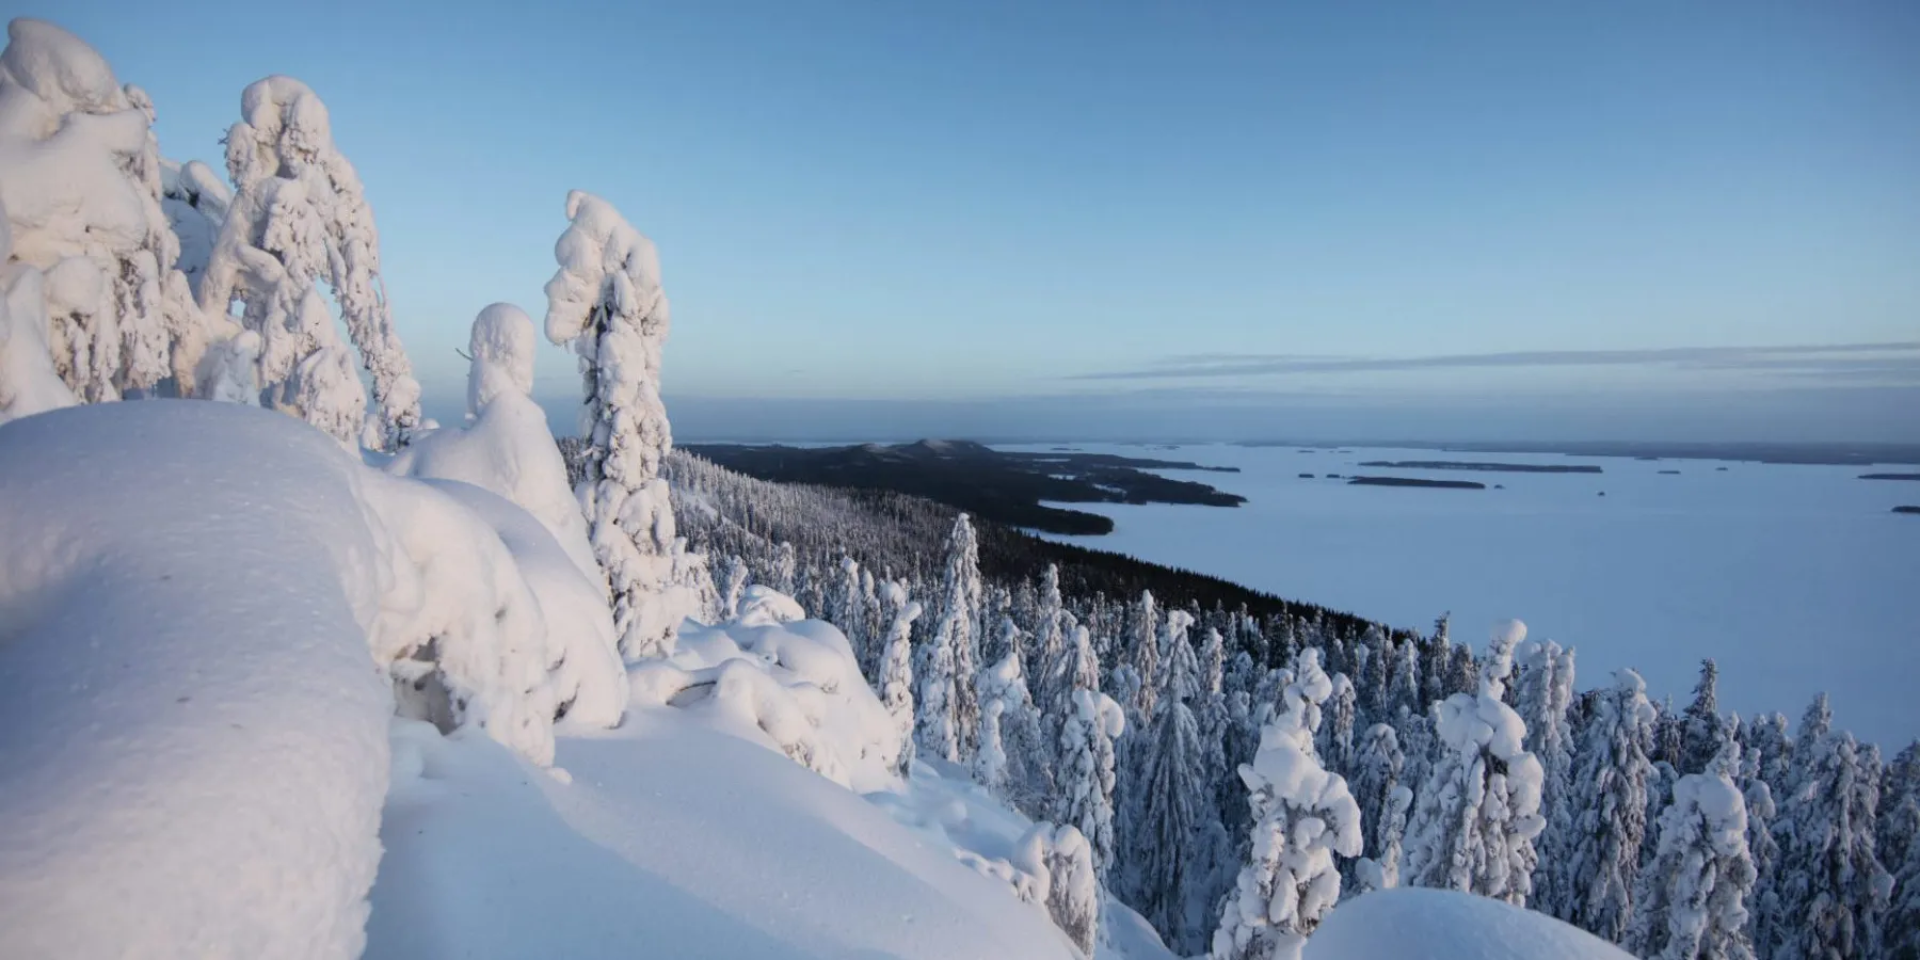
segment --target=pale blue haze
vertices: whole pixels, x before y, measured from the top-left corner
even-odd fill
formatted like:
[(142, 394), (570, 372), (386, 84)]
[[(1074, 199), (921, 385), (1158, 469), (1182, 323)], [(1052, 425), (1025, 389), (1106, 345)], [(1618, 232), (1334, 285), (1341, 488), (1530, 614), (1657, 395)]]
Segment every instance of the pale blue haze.
[[(10, 12), (52, 18), (88, 39), (156, 100), (163, 152), (217, 162), (244, 84), (275, 71), (305, 79), (330, 105), (336, 138), (364, 179), (381, 227), (388, 285), (403, 336), (437, 401), (458, 403), (465, 327), (478, 308), (504, 298), (539, 312), (568, 188), (605, 194), (660, 245), (676, 323), (666, 363), (669, 399), (725, 429), (775, 407), (713, 404), (715, 398), (798, 398), (828, 433), (852, 401), (904, 400), (936, 430), (999, 430), (981, 411), (1091, 410), (1080, 429), (1124, 433), (1134, 409), (1215, 432), (1312, 434), (1375, 410), (1345, 431), (1384, 436), (1552, 433), (1523, 415), (1561, 407), (1592, 423), (1582, 434), (1738, 433), (1920, 438), (1920, 136), (1920, 6), (1912, 3), (1048, 3), (168, 4), (65, 0)], [(1415, 363), (1314, 372), (1294, 360), (1854, 344), (1893, 344), (1876, 352), (1557, 364)], [(1245, 373), (1185, 360), (1177, 377), (1134, 378), (1186, 355), (1281, 357), (1277, 371)], [(571, 361), (556, 349), (543, 366), (543, 391), (572, 391)]]

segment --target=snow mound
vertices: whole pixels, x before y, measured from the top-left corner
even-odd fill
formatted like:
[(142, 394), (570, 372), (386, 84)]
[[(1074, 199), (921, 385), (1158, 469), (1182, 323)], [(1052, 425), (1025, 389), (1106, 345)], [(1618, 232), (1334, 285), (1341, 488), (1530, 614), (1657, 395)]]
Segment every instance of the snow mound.
[(1436, 889), (1404, 888), (1369, 892), (1339, 906), (1326, 917), (1305, 946), (1304, 960), (1580, 960), (1633, 960), (1629, 954), (1581, 930), (1550, 917), (1486, 897)]
[(0, 826), (0, 920), (10, 956), (122, 956), (137, 946), (150, 955), (210, 957), (351, 957), (359, 953), (380, 846), (375, 837), (388, 780), (389, 683), (368, 654), (367, 631), (379, 613), (378, 548), (355, 490), (365, 471), (323, 435), (282, 416), (222, 403), (152, 401), (65, 409), (0, 425)]
[[(633, 707), (674, 708), (700, 715), (727, 732), (773, 748), (843, 787), (865, 792), (896, 783), (893, 769), (903, 745), (897, 725), (862, 677), (849, 642), (838, 629), (822, 621), (766, 622), (756, 617), (713, 628), (688, 622), (681, 630), (676, 651), (669, 658), (639, 662), (630, 672)], [(754, 611), (796, 604), (786, 597), (763, 590)]]

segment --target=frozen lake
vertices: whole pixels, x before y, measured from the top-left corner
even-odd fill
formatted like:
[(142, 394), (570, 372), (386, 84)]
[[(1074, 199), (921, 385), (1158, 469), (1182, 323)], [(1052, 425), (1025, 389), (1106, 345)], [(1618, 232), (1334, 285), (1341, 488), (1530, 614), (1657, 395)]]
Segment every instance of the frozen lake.
[[(1744, 714), (1781, 710), (1794, 722), (1819, 689), (1832, 694), (1836, 722), (1891, 754), (1920, 733), (1920, 517), (1891, 514), (1896, 504), (1920, 504), (1920, 482), (1858, 480), (1870, 468), (1354, 448), (1342, 452), (1208, 445), (1166, 447), (1087, 444), (1071, 449), (1239, 467), (1240, 473), (1167, 472), (1248, 497), (1243, 507), (1064, 505), (1113, 517), (1116, 531), (1105, 537), (1052, 537), (1212, 574), (1284, 596), (1423, 630), (1440, 614), (1451, 611), (1454, 639), (1484, 646), (1487, 627), (1505, 616), (1525, 619), (1532, 635), (1578, 647), (1579, 688), (1592, 688), (1614, 669), (1631, 666), (1645, 674), (1653, 694), (1685, 703), (1703, 656), (1719, 661), (1721, 707)], [(1368, 459), (1599, 465), (1599, 475), (1361, 468)], [(1486, 490), (1352, 486), (1325, 473), (1478, 481)], [(1058, 444), (1001, 446), (1003, 450), (1049, 451)]]

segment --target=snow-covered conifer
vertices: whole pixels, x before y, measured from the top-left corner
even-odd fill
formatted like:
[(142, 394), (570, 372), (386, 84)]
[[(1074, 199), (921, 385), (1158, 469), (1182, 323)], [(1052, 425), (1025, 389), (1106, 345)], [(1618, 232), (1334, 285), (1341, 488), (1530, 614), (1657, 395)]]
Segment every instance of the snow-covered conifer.
[(1693, 698), (1681, 715), (1680, 744), (1677, 768), (1684, 774), (1706, 772), (1720, 751), (1726, 723), (1717, 707), (1717, 664), (1712, 658), (1702, 659), (1699, 679), (1693, 691)]
[(1877, 771), (1869, 770), (1851, 733), (1831, 730), (1824, 694), (1817, 700), (1800, 735), (1796, 757), (1797, 788), (1783, 806), (1775, 827), (1781, 846), (1775, 889), (1782, 907), (1770, 956), (1783, 960), (1821, 960), (1876, 956), (1882, 916), (1889, 904), (1894, 883), (1876, 855), (1875, 831), (1879, 785)]
[(1121, 701), (1143, 719), (1151, 717), (1159, 691), (1160, 658), (1159, 613), (1155, 600), (1150, 592), (1143, 591), (1132, 615), (1132, 631), (1126, 656), (1138, 680), (1131, 697)]
[(916, 732), (919, 748), (928, 755), (956, 763), (962, 761), (957, 710), (958, 688), (955, 638), (951, 619), (943, 617), (931, 641), (922, 647), (919, 663), (913, 668), (919, 684), (916, 706)]
[[(86, 402), (112, 401), (131, 391), (144, 391), (183, 370), (189, 374), (205, 330), (186, 278), (176, 267), (180, 244), (162, 208), (161, 163), (152, 131), (153, 104), (139, 86), (120, 85), (106, 61), (85, 42), (52, 23), (22, 17), (8, 24), (8, 44), (0, 59), (0, 206), (10, 222), (11, 251), (1, 264), (11, 327), (24, 328), (20, 343), (4, 352), (38, 357), (39, 342), (71, 395)], [(0, 411), (48, 406), (46, 390), (28, 388), (11, 360), (0, 368)], [(22, 281), (20, 274), (30, 267), (40, 282)]]
[(1568, 713), (1574, 697), (1574, 652), (1550, 641), (1529, 641), (1520, 652), (1521, 667), (1516, 687), (1515, 707), (1527, 727), (1526, 747), (1541, 763), (1543, 778), (1541, 810), (1547, 822), (1538, 843), (1542, 866), (1535, 874), (1532, 904), (1544, 912), (1561, 914), (1567, 893), (1563, 881), (1566, 858), (1561, 855), (1573, 841), (1572, 812), (1569, 802), (1573, 757)]
[(1316, 739), (1316, 748), (1328, 767), (1337, 771), (1351, 770), (1354, 731), (1357, 709), (1357, 696), (1355, 688), (1345, 674), (1335, 674), (1331, 679), (1332, 693), (1328, 700), (1323, 723)]
[[(317, 394), (318, 385), (292, 390), (284, 384), (303, 375), (315, 355), (345, 350), (318, 329), (322, 314), (327, 335), (333, 330), (331, 313), (314, 314), (304, 303), (322, 281), (328, 286), (371, 381), (378, 418), (374, 431), (377, 445), (394, 450), (409, 443), (420, 422), (420, 390), (394, 328), (381, 281), (378, 234), (357, 173), (333, 143), (327, 109), (310, 88), (289, 77), (271, 76), (251, 84), (242, 95), (242, 119), (227, 132), (227, 166), (235, 194), (209, 259), (199, 298), (202, 311), (224, 317), (234, 298), (245, 302), (245, 324), (262, 338), (260, 382), (278, 404), (312, 420), (314, 414), (296, 401)], [(324, 383), (329, 409), (338, 410), (348, 386), (329, 374)]]
[(1057, 784), (1054, 821), (1076, 827), (1089, 843), (1096, 872), (1104, 878), (1115, 864), (1114, 805), (1115, 771), (1114, 740), (1125, 732), (1124, 714), (1119, 705), (1096, 690), (1077, 687), (1072, 692), (1072, 710), (1062, 721), (1059, 744), (1060, 766), (1056, 772)]
[(1647, 828), (1648, 784), (1654, 770), (1646, 752), (1651, 741), (1655, 710), (1646, 697), (1644, 681), (1632, 670), (1617, 671), (1613, 688), (1599, 693), (1593, 700), (1593, 714), (1583, 727), (1571, 790), (1573, 841), (1566, 852), (1563, 918), (1614, 943), (1622, 940), (1633, 912), (1632, 894)]
[(1175, 951), (1187, 955), (1200, 949), (1203, 932), (1189, 907), (1195, 900), (1195, 888), (1208, 878), (1203, 865), (1192, 861), (1194, 842), (1213, 810), (1204, 787), (1205, 758), (1191, 705), (1199, 691), (1198, 665), (1185, 629), (1191, 618), (1184, 611), (1174, 610), (1168, 616), (1170, 646), (1156, 714), (1142, 750), (1141, 800), (1131, 859), (1140, 879), (1140, 904), (1146, 917)]
[(1882, 816), (1879, 833), (1883, 864), (1888, 868), (1894, 881), (1882, 930), (1882, 942), (1888, 955), (1896, 960), (1920, 960), (1920, 742), (1904, 749), (1889, 767), (1886, 792), (1882, 799)]
[(750, 573), (746, 561), (737, 554), (730, 557), (724, 571), (721, 588), (722, 619), (731, 620), (738, 616), (741, 598), (750, 581)]
[(46, 279), (36, 268), (10, 260), (12, 240), (4, 202), (0, 202), (0, 423), (77, 403), (77, 399), (55, 370), (48, 343), (49, 334), (43, 285)]
[(1296, 680), (1282, 691), (1282, 710), (1263, 728), (1259, 749), (1253, 761), (1238, 770), (1248, 789), (1253, 828), (1249, 863), (1243, 868), (1221, 912), (1220, 924), (1213, 936), (1211, 956), (1217, 960), (1262, 960), (1298, 957), (1308, 935), (1339, 898), (1341, 883), (1334, 856), (1353, 857), (1362, 853), (1361, 815), (1344, 779), (1323, 769), (1314, 757), (1310, 711), (1331, 692), (1322, 673), (1317, 682)]
[(1538, 760), (1524, 749), (1525, 725), (1503, 700), (1514, 648), (1525, 635), (1525, 627), (1515, 620), (1494, 632), (1475, 694), (1455, 694), (1436, 706), (1436, 731), (1447, 749), (1422, 784), (1408, 834), (1406, 879), (1414, 885), (1449, 888), (1481, 894), (1524, 906), (1531, 891), (1531, 876), (1537, 860), (1533, 842), (1545, 825), (1539, 811), (1543, 775)]
[(961, 513), (956, 519), (948, 537), (936, 643), (950, 649), (953, 667), (951, 714), (956, 753), (948, 759), (960, 760), (970, 757), (978, 738), (980, 706), (976, 683), (980, 652), (980, 612), (983, 590), (978, 565), (977, 541), (968, 515)]
[(1057, 673), (1061, 670), (1068, 638), (1063, 625), (1063, 600), (1060, 588), (1058, 566), (1050, 563), (1043, 572), (1037, 600), (1036, 621), (1031, 627), (1035, 642), (1029, 646), (1028, 676), (1032, 678), (1036, 694), (1044, 694), (1051, 690)]
[(621, 651), (631, 658), (663, 655), (671, 650), (684, 611), (666, 599), (675, 574), (676, 533), (668, 488), (659, 471), (671, 445), (670, 428), (659, 394), (661, 349), (668, 332), (669, 313), (655, 248), (606, 201), (580, 190), (568, 195), (567, 213), (572, 222), (554, 248), (559, 269), (547, 285), (546, 336), (556, 344), (571, 344), (578, 355), (586, 394), (583, 415), (585, 481), (578, 488), (595, 552), (611, 584)]
[[(1365, 833), (1362, 865), (1370, 861), (1376, 870), (1397, 881), (1399, 866), (1399, 847), (1404, 831), (1406, 810), (1400, 810), (1398, 829), (1390, 837), (1388, 827), (1391, 820), (1391, 798), (1402, 786), (1404, 759), (1395, 728), (1380, 722), (1366, 731), (1355, 754), (1351, 791), (1359, 808)], [(1395, 885), (1384, 882), (1364, 885), (1369, 889)], [(1364, 867), (1357, 865), (1353, 876), (1359, 880)], [(1389, 840), (1393, 847), (1390, 857), (1387, 850)]]
[(921, 604), (908, 600), (905, 589), (897, 584), (888, 583), (887, 599), (895, 612), (887, 636), (876, 677), (876, 685), (881, 702), (892, 719), (902, 745), (899, 753), (898, 772), (905, 775), (910, 768), (914, 754), (915, 707), (911, 658), (911, 630), (913, 622), (922, 614)]
[(1748, 845), (1745, 798), (1733, 779), (1739, 767), (1739, 746), (1722, 730), (1719, 751), (1709, 763), (1709, 772), (1685, 775), (1675, 784), (1672, 801), (1658, 819), (1656, 850), (1637, 880), (1633, 915), (1624, 945), (1636, 955), (1655, 960), (1750, 960), (1754, 956), (1746, 934), (1749, 921), (1747, 904), (1756, 876)]
[(1048, 910), (1055, 923), (1087, 958), (1094, 956), (1102, 892), (1092, 846), (1083, 834), (1070, 823), (1051, 828), (1046, 859), (1049, 875)]

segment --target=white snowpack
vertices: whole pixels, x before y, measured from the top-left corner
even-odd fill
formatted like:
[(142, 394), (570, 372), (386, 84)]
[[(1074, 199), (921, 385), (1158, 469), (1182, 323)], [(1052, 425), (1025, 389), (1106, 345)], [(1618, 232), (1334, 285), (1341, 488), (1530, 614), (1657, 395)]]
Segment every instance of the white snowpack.
[(1369, 892), (1340, 905), (1328, 915), (1305, 945), (1304, 960), (1568, 960), (1632, 960), (1630, 955), (1611, 944), (1549, 916), (1485, 897), (1446, 890), (1407, 887)]
[(901, 824), (864, 798), (689, 710), (637, 707), (618, 731), (560, 738), (557, 758), (570, 783), (545, 774), (480, 736), (443, 738), (428, 725), (400, 721), (394, 727), (396, 781), (381, 825), (387, 856), (374, 892), (368, 958), (567, 956), (573, 958), (652, 956), (683, 958), (889, 957), (894, 958), (1071, 958), (1076, 953), (1039, 907), (1019, 901), (1002, 882), (961, 864), (950, 845)]

